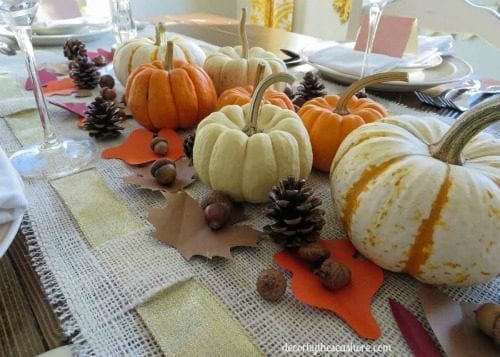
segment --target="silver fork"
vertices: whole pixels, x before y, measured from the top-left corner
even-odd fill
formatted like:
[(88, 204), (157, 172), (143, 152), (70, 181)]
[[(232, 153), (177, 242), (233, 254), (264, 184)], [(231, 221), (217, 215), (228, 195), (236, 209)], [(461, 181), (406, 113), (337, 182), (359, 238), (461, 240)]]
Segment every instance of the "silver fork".
[(439, 95), (430, 95), (422, 91), (416, 91), (414, 92), (417, 97), (422, 103), (440, 108), (449, 108), (456, 109), (455, 105), (450, 107), (447, 95), (453, 91), (457, 94), (460, 90), (461, 92), (472, 89), (476, 89), (480, 87), (480, 82), (476, 80), (468, 80), (459, 85), (460, 86), (449, 87), (441, 89), (443, 87), (439, 86), (425, 91), (432, 92), (439, 92)]

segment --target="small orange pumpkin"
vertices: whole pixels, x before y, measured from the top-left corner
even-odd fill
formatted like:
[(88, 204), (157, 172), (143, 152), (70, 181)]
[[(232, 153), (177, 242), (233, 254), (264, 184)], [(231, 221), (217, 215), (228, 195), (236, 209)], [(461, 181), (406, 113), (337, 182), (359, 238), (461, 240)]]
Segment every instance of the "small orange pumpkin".
[(408, 81), (408, 73), (400, 72), (389, 72), (372, 75), (355, 82), (349, 86), (341, 96), (331, 95), (315, 98), (305, 103), (298, 112), (309, 134), (313, 151), (313, 166), (317, 169), (329, 173), (331, 164), (339, 146), (348, 134), (361, 125), (372, 122), (387, 116), (387, 111), (381, 104), (367, 98), (359, 99), (354, 95), (366, 86), (387, 81)]
[(127, 81), (125, 99), (132, 114), (138, 123), (150, 130), (156, 131), (165, 128), (175, 129), (180, 128), (187, 128), (195, 125), (214, 110), (217, 102), (217, 95), (212, 80), (201, 67), (181, 61), (173, 60), (173, 44), (170, 40), (167, 45), (167, 53), (165, 63), (158, 61), (141, 65), (132, 72)]
[[(218, 110), (227, 105), (236, 105), (241, 106), (250, 103), (254, 90), (261, 81), (266, 67), (264, 63), (260, 63), (257, 67), (255, 78), (255, 84), (242, 87), (237, 87), (225, 90), (219, 97), (217, 103), (217, 110)], [(277, 90), (269, 89), (264, 93), (263, 100), (263, 104), (272, 104), (284, 109), (288, 109), (294, 111), (294, 106), (289, 97), (284, 93)]]

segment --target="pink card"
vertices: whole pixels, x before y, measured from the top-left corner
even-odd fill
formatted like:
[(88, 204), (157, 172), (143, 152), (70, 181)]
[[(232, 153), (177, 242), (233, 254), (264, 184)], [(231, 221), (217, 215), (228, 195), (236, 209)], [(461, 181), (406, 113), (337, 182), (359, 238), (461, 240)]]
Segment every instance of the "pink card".
[[(394, 57), (402, 57), (405, 52), (415, 52), (418, 50), (417, 29), (417, 20), (413, 18), (384, 15), (381, 18), (375, 38), (372, 52), (386, 55)], [(360, 51), (364, 51), (366, 45), (368, 30), (368, 16), (364, 16), (354, 49)]]
[(49, 21), (69, 19), (80, 17), (82, 16), (81, 12), (76, 1), (77, 0), (41, 0), (40, 3), (37, 18), (42, 21)]

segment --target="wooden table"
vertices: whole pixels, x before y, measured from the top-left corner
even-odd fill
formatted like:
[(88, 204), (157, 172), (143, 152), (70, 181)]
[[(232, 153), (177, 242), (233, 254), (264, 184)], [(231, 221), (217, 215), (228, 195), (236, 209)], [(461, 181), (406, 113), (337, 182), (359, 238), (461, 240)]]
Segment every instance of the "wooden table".
[[(59, 324), (41, 289), (38, 277), (32, 266), (23, 236), (19, 234), (5, 256), (0, 259), (0, 356), (32, 356), (65, 344), (66, 340), (59, 329)], [(238, 25), (236, 20), (213, 15), (201, 14), (190, 14), (178, 16), (164, 16), (151, 19), (152, 22), (163, 21), (167, 23), (171, 31), (187, 35), (220, 46), (239, 44)], [(304, 47), (322, 41), (315, 38), (299, 34), (250, 25), (247, 30), (250, 45), (263, 47), (276, 53), (280, 53), (279, 48), (285, 48), (297, 51)], [(418, 109), (434, 112), (434, 108), (421, 105), (413, 93), (387, 93), (381, 92), (376, 94), (399, 103)], [(439, 114), (448, 114), (444, 110)]]

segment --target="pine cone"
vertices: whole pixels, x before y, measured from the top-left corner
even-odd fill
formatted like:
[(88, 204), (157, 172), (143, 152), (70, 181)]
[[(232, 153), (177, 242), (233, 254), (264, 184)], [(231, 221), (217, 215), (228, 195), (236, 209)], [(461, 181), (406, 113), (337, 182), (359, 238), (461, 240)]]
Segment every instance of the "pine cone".
[(297, 89), (298, 98), (301, 98), (306, 101), (318, 97), (324, 97), (327, 93), (326, 89), (320, 78), (312, 72), (308, 71), (305, 75), (302, 81)]
[(114, 101), (107, 101), (100, 97), (96, 97), (94, 101), (87, 108), (85, 114), (84, 129), (89, 131), (89, 135), (97, 139), (103, 139), (114, 138), (120, 135), (120, 130), (125, 129), (117, 124), (121, 121), (121, 117), (119, 113), (120, 110)]
[(186, 157), (192, 160), (193, 156), (193, 151), (195, 136), (195, 134), (191, 134), (186, 137), (183, 144)]
[(81, 41), (78, 39), (75, 38), (67, 40), (63, 47), (64, 55), (67, 59), (71, 61), (76, 59), (81, 56), (82, 56), (86, 57), (87, 55), (86, 44)]
[(93, 89), (97, 87), (100, 78), (100, 74), (95, 65), (92, 61), (89, 61), (88, 57), (80, 56), (72, 63), (70, 72), (70, 76), (73, 80), (76, 86), (80, 89)]
[(288, 178), (281, 181), (278, 186), (274, 186), (269, 195), (271, 202), (270, 207), (265, 210), (266, 216), (276, 221), (275, 224), (264, 226), (264, 233), (270, 237), (277, 243), (286, 247), (298, 247), (315, 241), (317, 232), (321, 230), (325, 222), (323, 216), (325, 212), (317, 207), (321, 204), (321, 200), (313, 195), (313, 190), (310, 188), (304, 188), (305, 183), (304, 179), (297, 180), (290, 175)]

